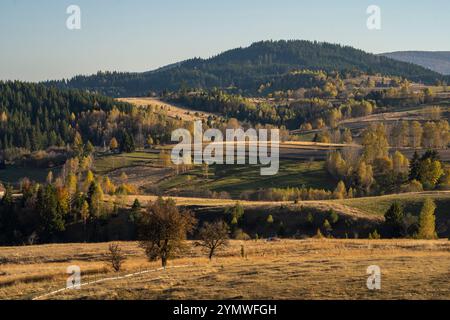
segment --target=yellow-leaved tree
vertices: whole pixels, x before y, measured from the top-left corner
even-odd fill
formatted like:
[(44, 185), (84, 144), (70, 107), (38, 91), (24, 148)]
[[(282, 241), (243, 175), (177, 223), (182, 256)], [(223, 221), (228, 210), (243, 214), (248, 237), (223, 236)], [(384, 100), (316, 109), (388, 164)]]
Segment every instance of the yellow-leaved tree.
[(418, 238), (423, 239), (437, 239), (436, 226), (436, 219), (435, 214), (436, 206), (433, 200), (428, 197), (425, 201), (421, 211), (419, 221), (419, 225)]

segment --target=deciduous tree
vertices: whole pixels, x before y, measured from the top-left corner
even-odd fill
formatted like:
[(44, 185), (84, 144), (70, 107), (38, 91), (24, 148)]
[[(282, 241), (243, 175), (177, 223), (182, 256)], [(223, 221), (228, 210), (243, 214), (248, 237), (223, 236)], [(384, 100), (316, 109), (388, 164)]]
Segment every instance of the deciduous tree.
[(149, 260), (154, 261), (160, 259), (163, 267), (166, 268), (168, 259), (180, 255), (185, 246), (184, 243), (188, 234), (192, 231), (197, 221), (190, 212), (186, 211), (180, 212), (175, 203), (172, 199), (165, 200), (160, 198), (150, 205), (140, 220), (139, 225), (140, 246), (144, 249)]
[(199, 234), (200, 241), (196, 242), (196, 245), (206, 248), (208, 251), (208, 256), (210, 260), (211, 260), (215, 253), (222, 248), (228, 246), (228, 242), (230, 231), (229, 227), (224, 221), (219, 221), (214, 223), (204, 223), (203, 227), (200, 229)]

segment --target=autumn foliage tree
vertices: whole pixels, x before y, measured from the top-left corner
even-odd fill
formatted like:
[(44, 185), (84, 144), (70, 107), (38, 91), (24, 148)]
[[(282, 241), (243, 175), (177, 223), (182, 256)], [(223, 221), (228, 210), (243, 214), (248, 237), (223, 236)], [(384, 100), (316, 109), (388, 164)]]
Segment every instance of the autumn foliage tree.
[(196, 220), (189, 211), (180, 211), (172, 198), (166, 200), (159, 198), (149, 206), (146, 212), (142, 214), (138, 225), (139, 229), (140, 245), (144, 250), (150, 261), (155, 261), (161, 258), (162, 267), (166, 268), (168, 259), (175, 257), (184, 251), (187, 234), (192, 232), (196, 224)]
[(119, 145), (117, 140), (114, 136), (111, 140), (109, 145), (110, 149), (114, 151), (118, 149)]
[(423, 239), (428, 239), (428, 240), (437, 238), (436, 227), (436, 219), (435, 214), (436, 206), (433, 200), (428, 197), (425, 201), (421, 211), (419, 221), (419, 225), (418, 238)]

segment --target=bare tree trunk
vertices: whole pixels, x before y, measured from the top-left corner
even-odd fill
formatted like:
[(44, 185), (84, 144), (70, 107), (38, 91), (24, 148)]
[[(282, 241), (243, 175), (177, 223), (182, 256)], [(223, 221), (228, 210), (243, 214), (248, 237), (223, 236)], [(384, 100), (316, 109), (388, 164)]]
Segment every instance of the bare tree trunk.
[(212, 247), (210, 250), (209, 257), (210, 262), (211, 261), (214, 254), (214, 250)]

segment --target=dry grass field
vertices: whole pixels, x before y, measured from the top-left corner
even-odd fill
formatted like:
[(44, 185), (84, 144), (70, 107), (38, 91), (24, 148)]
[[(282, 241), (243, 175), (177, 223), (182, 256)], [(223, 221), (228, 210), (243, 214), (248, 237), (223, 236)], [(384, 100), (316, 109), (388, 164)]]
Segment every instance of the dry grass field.
[[(119, 273), (112, 272), (105, 261), (108, 244), (71, 244), (7, 248), (0, 248), (0, 299), (233, 299), (450, 299), (450, 242), (446, 240), (434, 241), (388, 240), (329, 240), (312, 239), (308, 240), (257, 241), (234, 241), (210, 263), (199, 248), (193, 248), (184, 258), (171, 260), (167, 271), (160, 270), (158, 262), (149, 263), (136, 243), (120, 243), (128, 258), (124, 266), (124, 270)], [(48, 295), (48, 293), (66, 287), (66, 268), (71, 265), (79, 265), (82, 271), (82, 288), (78, 290), (66, 290)], [(381, 290), (375, 291), (368, 290), (366, 285), (367, 277), (366, 270), (369, 265), (379, 265), (382, 275)], [(241, 257), (241, 245), (245, 248), (245, 258)]]
[(156, 112), (161, 112), (172, 118), (180, 118), (186, 121), (191, 121), (200, 120), (208, 118), (212, 114), (207, 112), (188, 109), (165, 102), (160, 100), (156, 98), (122, 98), (118, 101), (126, 102), (141, 107), (148, 107), (150, 106), (154, 108)]

